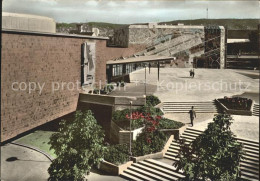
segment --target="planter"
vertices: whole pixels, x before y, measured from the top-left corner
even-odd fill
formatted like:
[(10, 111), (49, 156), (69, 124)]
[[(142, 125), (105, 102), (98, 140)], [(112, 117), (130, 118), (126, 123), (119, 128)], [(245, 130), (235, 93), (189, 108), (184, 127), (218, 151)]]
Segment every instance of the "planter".
[(147, 155), (135, 157), (131, 157), (131, 159), (134, 163), (145, 160), (146, 159), (158, 159), (163, 158), (168, 149), (174, 138), (174, 135), (171, 135), (165, 145), (161, 152), (153, 153)]
[(228, 114), (235, 115), (245, 115), (252, 116), (252, 110), (251, 112), (252, 108), (253, 103), (251, 106), (250, 110), (242, 110), (230, 109), (228, 108), (222, 103), (217, 99), (216, 100), (217, 104), (222, 108), (223, 112), (224, 112)]
[(130, 165), (134, 162), (133, 161), (129, 161), (125, 163), (120, 165), (116, 165), (112, 163), (105, 161), (103, 161), (100, 163), (99, 170), (103, 171), (107, 173), (109, 173), (109, 175), (113, 175), (117, 176), (121, 174), (123, 171), (127, 169), (127, 167), (132, 166)]

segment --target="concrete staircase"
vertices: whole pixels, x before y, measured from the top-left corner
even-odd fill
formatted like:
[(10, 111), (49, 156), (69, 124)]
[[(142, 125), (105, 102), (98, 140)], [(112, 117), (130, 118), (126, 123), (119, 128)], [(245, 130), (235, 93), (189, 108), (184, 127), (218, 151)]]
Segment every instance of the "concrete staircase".
[(147, 180), (147, 181), (154, 180), (166, 181), (173, 180), (177, 180), (185, 177), (181, 171), (177, 172), (175, 167), (164, 163), (162, 162), (151, 159), (145, 159), (147, 160), (137, 162), (133, 164), (124, 171), (120, 176), (125, 179), (128, 180), (132, 180), (136, 181)]
[(254, 104), (253, 106), (253, 110), (252, 115), (254, 116), (258, 116), (259, 118), (259, 104)]
[(194, 106), (194, 109), (196, 113), (219, 113), (220, 111), (217, 106), (216, 107), (215, 101), (209, 101), (205, 102), (163, 102), (163, 111), (166, 113), (188, 113), (192, 106)]
[[(238, 142), (243, 143), (244, 145), (244, 151), (246, 152), (244, 155), (244, 159), (240, 161), (241, 174), (241, 178), (245, 180), (259, 180), (259, 142), (252, 141), (244, 139), (238, 138), (237, 137)], [(174, 139), (170, 146), (165, 155), (164, 158), (176, 161), (178, 160), (177, 156), (180, 149), (179, 142), (175, 140)], [(196, 139), (196, 137), (200, 135), (203, 132), (195, 129), (187, 128), (181, 136), (182, 139), (185, 139), (185, 142), (189, 143)]]

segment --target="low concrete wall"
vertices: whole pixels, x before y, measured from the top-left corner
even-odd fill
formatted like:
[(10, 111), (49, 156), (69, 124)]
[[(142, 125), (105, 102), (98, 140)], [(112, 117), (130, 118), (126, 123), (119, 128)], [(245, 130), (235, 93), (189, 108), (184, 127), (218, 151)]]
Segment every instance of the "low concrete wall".
[(253, 102), (251, 106), (250, 111), (248, 110), (239, 110), (229, 109), (223, 104), (218, 100), (216, 99), (217, 104), (223, 109), (223, 111), (227, 113), (227, 114), (236, 115), (245, 115), (252, 116), (252, 111), (251, 111), (253, 106)]
[[(110, 137), (110, 141), (112, 141), (112, 143), (119, 144), (129, 144), (130, 140), (130, 131), (124, 130), (117, 125), (117, 124), (112, 121), (111, 120)], [(137, 135), (142, 132), (143, 127), (136, 129), (131, 131), (131, 134), (132, 140), (136, 140)]]
[(126, 167), (132, 166), (130, 165), (134, 162), (132, 161), (130, 161), (120, 165), (116, 165), (106, 161), (104, 161), (100, 163), (99, 170), (103, 171), (107, 173), (109, 173), (109, 175), (113, 175), (117, 176), (121, 174), (122, 173), (124, 173), (122, 172), (128, 168)]

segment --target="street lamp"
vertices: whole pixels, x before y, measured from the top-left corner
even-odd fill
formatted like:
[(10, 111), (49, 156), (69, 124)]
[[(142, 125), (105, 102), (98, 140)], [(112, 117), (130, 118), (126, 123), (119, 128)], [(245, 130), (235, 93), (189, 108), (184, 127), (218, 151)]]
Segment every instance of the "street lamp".
[(147, 95), (146, 88), (146, 64), (144, 64), (145, 68), (145, 97)]
[(138, 99), (135, 97), (128, 97), (129, 101), (130, 99), (129, 105), (130, 103), (130, 117), (129, 126), (130, 126), (129, 130), (130, 128), (129, 133), (130, 133), (129, 136), (130, 134), (129, 147), (129, 155), (132, 156), (132, 135), (131, 130), (132, 132), (131, 128), (132, 114), (132, 106), (133, 102), (131, 102)]

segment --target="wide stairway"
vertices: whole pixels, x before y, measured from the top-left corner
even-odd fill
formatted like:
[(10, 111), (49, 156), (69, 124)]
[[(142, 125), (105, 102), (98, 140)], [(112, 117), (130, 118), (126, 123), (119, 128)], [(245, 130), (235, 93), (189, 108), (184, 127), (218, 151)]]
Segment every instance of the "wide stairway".
[(253, 110), (252, 115), (254, 116), (258, 116), (259, 118), (259, 104), (254, 104), (253, 106)]
[[(259, 142), (252, 141), (244, 139), (237, 138), (238, 142), (243, 143), (244, 145), (244, 152), (245, 150), (244, 159), (240, 161), (241, 174), (241, 178), (247, 180), (259, 180)], [(165, 155), (165, 158), (172, 160), (177, 161), (176, 157), (178, 153), (180, 148), (179, 146), (179, 142), (175, 140), (174, 139), (170, 146)], [(189, 143), (193, 141), (198, 136), (202, 133), (202, 131), (189, 128), (187, 128), (181, 136), (182, 139), (186, 139), (184, 140)]]
[(151, 159), (147, 159), (143, 161), (139, 161), (138, 163), (134, 163), (123, 172), (120, 176), (125, 179), (128, 180), (140, 181), (141, 180), (149, 180), (147, 181), (154, 180), (166, 180), (164, 181), (173, 180), (177, 180), (181, 178), (185, 178), (181, 171), (177, 172), (175, 167), (164, 163), (162, 162)]
[(207, 101), (203, 102), (163, 102), (163, 111), (166, 113), (188, 113), (192, 106), (194, 106), (194, 109), (196, 113), (219, 113), (220, 111), (217, 106), (216, 107), (215, 101)]

